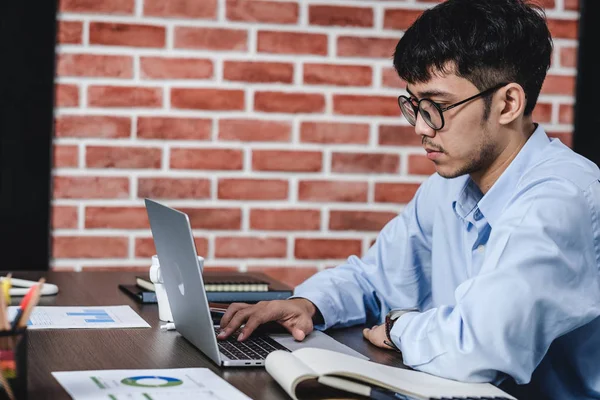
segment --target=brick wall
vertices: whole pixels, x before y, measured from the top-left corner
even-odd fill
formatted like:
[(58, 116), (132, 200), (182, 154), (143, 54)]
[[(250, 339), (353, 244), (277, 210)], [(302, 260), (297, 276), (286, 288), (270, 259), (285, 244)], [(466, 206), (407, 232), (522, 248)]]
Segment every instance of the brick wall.
[[(199, 254), (206, 255), (208, 267), (257, 268), (297, 267), (296, 281), (354, 254), (363, 255), (385, 223), (397, 214), (434, 167), (425, 157), (417, 137), (400, 115), (395, 99), (403, 86), (392, 68), (392, 52), (403, 31), (432, 1), (355, 1), (169, 0), (61, 0), (59, 16), (56, 91), (57, 99), (53, 181), (53, 267), (69, 269), (148, 266), (149, 257), (155, 253), (142, 198), (152, 197), (189, 212)], [(567, 143), (571, 142), (576, 64), (578, 3), (572, 0), (544, 0), (556, 48), (551, 69), (534, 115), (547, 129)]]

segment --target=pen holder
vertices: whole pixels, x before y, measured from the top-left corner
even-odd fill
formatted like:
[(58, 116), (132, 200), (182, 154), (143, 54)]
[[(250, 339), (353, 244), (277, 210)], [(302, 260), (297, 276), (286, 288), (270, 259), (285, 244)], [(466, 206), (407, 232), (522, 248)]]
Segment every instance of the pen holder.
[(22, 328), (15, 331), (0, 331), (0, 400), (23, 400), (27, 398), (27, 328)]

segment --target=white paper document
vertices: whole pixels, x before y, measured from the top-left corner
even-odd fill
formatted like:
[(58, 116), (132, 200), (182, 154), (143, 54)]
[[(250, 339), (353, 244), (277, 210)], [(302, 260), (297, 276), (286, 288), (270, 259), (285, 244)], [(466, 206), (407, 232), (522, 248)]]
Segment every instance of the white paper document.
[[(36, 306), (33, 310), (27, 323), (28, 329), (67, 329), (88, 328), (92, 329), (105, 328), (148, 328), (151, 326), (135, 312), (130, 306), (125, 305), (123, 306), (100, 306), (78, 307), (44, 306)], [(18, 311), (16, 305), (9, 307), (9, 319), (12, 320)]]
[(122, 370), (73, 371), (52, 372), (52, 374), (74, 400), (195, 400), (199, 399), (230, 400), (249, 400), (251, 399), (207, 368), (183, 368), (179, 369)]

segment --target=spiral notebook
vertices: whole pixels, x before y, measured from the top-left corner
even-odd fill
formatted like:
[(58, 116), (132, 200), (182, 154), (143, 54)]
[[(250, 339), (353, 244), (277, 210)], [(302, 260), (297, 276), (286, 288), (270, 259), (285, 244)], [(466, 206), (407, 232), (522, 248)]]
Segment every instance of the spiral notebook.
[[(204, 270), (202, 273), (207, 296), (209, 302), (220, 302), (224, 303), (235, 302), (247, 302), (251, 303), (262, 301), (289, 298), (293, 293), (293, 288), (263, 273), (257, 272), (248, 272), (244, 273), (235, 271), (210, 271)], [(136, 276), (136, 285), (148, 291), (154, 291), (154, 285), (147, 277)]]

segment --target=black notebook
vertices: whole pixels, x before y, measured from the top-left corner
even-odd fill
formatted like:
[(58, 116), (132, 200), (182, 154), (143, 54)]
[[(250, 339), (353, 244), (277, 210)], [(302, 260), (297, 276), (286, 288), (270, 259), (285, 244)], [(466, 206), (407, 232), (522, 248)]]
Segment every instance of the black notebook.
[[(214, 271), (210, 271), (204, 270), (202, 274), (208, 301), (220, 303), (240, 302), (253, 303), (260, 301), (282, 299), (286, 299), (293, 295), (293, 288), (260, 272)], [(147, 277), (136, 276), (136, 285), (149, 291), (154, 291), (154, 285)]]

